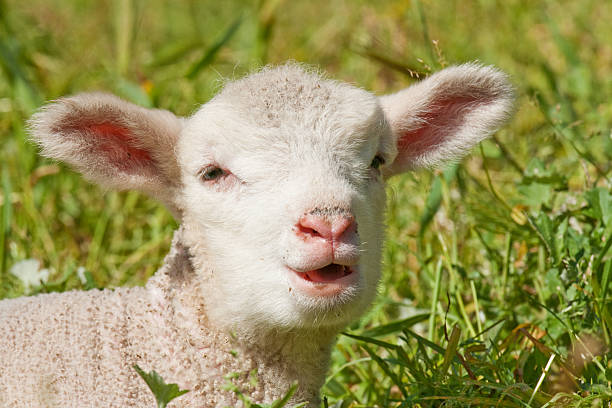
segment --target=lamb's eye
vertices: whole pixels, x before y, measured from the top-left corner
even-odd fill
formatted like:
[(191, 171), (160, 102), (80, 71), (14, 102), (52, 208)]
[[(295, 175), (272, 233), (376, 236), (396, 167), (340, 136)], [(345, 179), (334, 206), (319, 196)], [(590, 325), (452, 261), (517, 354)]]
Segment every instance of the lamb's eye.
[(372, 161), (370, 165), (370, 167), (377, 170), (380, 166), (385, 164), (385, 161), (383, 157), (379, 155), (376, 155)]
[(219, 167), (210, 165), (206, 167), (200, 171), (199, 175), (201, 180), (205, 182), (208, 181), (213, 181), (227, 174), (226, 171)]

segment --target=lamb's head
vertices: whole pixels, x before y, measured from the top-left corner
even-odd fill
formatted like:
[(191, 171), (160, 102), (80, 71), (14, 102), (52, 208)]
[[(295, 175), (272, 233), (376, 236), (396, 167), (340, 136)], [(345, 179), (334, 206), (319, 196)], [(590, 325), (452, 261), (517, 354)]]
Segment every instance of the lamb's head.
[(143, 109), (108, 95), (87, 94), (59, 100), (43, 109), (31, 120), (33, 137), (43, 148), (43, 154), (69, 162), (91, 180), (112, 188), (142, 190), (162, 201), (183, 223), (185, 243), (191, 251), (196, 272), (203, 281), (203, 296), (211, 319), (234, 328), (287, 328), (340, 327), (358, 316), (373, 299), (380, 274), (386, 178), (401, 172), (456, 159), (501, 125), (511, 111), (512, 91), (504, 75), (491, 68), (471, 64), (448, 68), (396, 94), (379, 97), (348, 84), (329, 80), (293, 64), (266, 69), (230, 84), (192, 116), (182, 120), (165, 111)]

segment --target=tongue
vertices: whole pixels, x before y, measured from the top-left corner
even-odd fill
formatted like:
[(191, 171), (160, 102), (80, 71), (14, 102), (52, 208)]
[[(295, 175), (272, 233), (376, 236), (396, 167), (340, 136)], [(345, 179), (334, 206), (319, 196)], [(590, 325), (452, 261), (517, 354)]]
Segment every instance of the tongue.
[(327, 266), (320, 269), (310, 271), (306, 272), (307, 279), (314, 282), (332, 282), (341, 278), (351, 273), (350, 269), (342, 265), (331, 264)]

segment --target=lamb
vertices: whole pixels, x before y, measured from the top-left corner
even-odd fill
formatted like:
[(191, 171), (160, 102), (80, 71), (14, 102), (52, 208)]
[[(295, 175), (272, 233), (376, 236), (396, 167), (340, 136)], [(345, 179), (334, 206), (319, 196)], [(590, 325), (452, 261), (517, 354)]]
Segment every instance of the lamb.
[(189, 118), (180, 118), (167, 111), (139, 107), (108, 94), (92, 93), (59, 99), (35, 114), (30, 123), (31, 135), (45, 156), (66, 162), (90, 180), (110, 189), (143, 191), (162, 202), (181, 223), (162, 266), (144, 287), (43, 295), (0, 301), (0, 407), (152, 407), (155, 400), (132, 367), (135, 363), (147, 371), (152, 369), (189, 392), (172, 402), (174, 407), (213, 407), (241, 405), (235, 394), (224, 386), (230, 373), (235, 384), (256, 403), (270, 402), (283, 395), (294, 381), (299, 385), (291, 403), (307, 402), (309, 407), (317, 406), (336, 333), (363, 313), (376, 296), (384, 231), (385, 180), (396, 174), (457, 159), (503, 124), (512, 112), (513, 92), (506, 75), (493, 68), (473, 63), (449, 67), (397, 93), (380, 97), (351, 85), (328, 79), (313, 69), (293, 63), (267, 68), (225, 85), (221, 92)]

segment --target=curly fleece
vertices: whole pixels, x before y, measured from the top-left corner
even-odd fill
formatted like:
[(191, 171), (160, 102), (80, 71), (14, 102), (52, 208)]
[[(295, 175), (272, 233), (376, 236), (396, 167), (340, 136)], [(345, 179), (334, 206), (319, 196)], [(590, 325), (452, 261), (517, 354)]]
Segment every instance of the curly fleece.
[[(162, 267), (145, 287), (122, 288), (110, 290), (45, 294), (0, 302), (0, 325), (5, 335), (0, 336), (0, 363), (0, 407), (152, 407), (156, 405), (153, 395), (132, 367), (135, 363), (146, 371), (154, 369), (168, 382), (173, 382), (190, 391), (171, 403), (172, 407), (201, 407), (234, 406), (239, 404), (236, 394), (226, 388), (230, 376), (235, 386), (257, 401), (272, 400), (280, 397), (298, 377), (299, 371), (296, 366), (283, 361), (283, 349), (291, 346), (291, 339), (279, 334), (271, 338), (266, 351), (239, 344), (237, 339), (214, 327), (205, 317), (197, 276), (192, 269), (188, 252), (181, 243), (181, 230), (178, 230)], [(314, 349), (314, 356), (304, 356), (303, 364), (317, 366), (322, 380), (327, 363), (316, 357), (328, 354)], [(315, 395), (321, 385), (320, 381), (301, 391), (303, 395)], [(329, 342), (321, 338), (319, 344)]]

